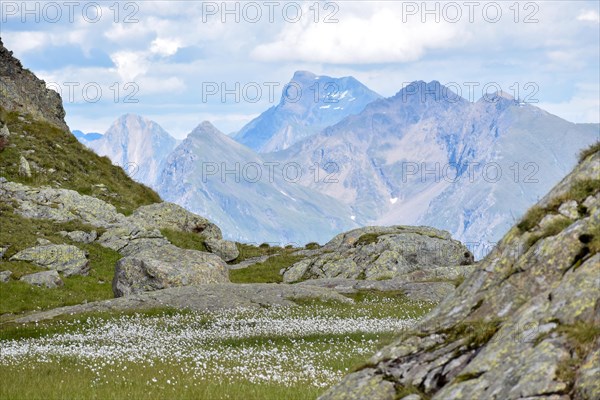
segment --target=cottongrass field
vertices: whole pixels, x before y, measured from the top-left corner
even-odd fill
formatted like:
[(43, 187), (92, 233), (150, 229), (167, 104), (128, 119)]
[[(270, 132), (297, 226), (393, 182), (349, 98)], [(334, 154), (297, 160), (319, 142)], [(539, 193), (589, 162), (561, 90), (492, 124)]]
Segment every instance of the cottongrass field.
[(411, 326), (432, 308), (433, 304), (409, 301), (405, 297), (373, 295), (355, 297), (355, 304), (302, 302), (296, 307), (278, 307), (200, 312), (161, 310), (132, 314), (101, 314), (73, 317), (54, 322), (0, 328), (0, 399), (136, 399), (140, 398), (239, 399), (313, 399), (351, 370), (368, 359), (371, 354), (401, 331)]

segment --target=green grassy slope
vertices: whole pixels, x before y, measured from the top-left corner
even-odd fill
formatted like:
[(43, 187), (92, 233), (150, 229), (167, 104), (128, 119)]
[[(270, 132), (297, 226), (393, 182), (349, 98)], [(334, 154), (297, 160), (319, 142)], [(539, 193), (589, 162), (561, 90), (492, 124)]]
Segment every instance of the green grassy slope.
[[(0, 123), (6, 123), (11, 133), (8, 144), (0, 153), (0, 175), (9, 180), (33, 186), (48, 186), (75, 190), (82, 194), (91, 195), (112, 204), (122, 213), (129, 214), (139, 206), (159, 202), (160, 198), (153, 190), (132, 180), (120, 167), (116, 166), (106, 157), (100, 157), (77, 141), (73, 135), (58, 128), (47, 122), (20, 117), (18, 113), (7, 112), (0, 107)], [(39, 171), (31, 165), (32, 178), (27, 178), (18, 174), (20, 155), (39, 166)]]

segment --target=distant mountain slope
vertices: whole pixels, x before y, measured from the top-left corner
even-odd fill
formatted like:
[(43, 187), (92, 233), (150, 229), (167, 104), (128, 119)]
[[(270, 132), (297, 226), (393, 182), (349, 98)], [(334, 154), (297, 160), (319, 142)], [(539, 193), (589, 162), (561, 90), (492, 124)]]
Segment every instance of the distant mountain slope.
[(526, 209), (563, 177), (575, 164), (578, 151), (599, 139), (598, 124), (573, 124), (533, 106), (521, 104), (503, 94), (473, 103), (454, 95), (436, 81), (429, 83), (415, 82), (392, 97), (370, 103), (361, 114), (348, 117), (339, 123), (281, 152), (267, 155), (269, 160), (295, 162), (305, 166), (319, 165), (322, 175), (334, 172), (328, 184), (323, 180), (315, 181), (305, 174), (301, 183), (339, 200), (351, 206), (360, 224), (390, 225), (395, 224), (423, 224), (450, 231), (454, 237), (465, 242), (496, 241)]
[(87, 133), (85, 133), (79, 130), (75, 130), (71, 132), (81, 143), (87, 145), (89, 142), (97, 140), (101, 138), (102, 138), (102, 134), (93, 132)]
[(159, 125), (155, 122), (143, 117), (132, 114), (127, 114), (117, 118), (102, 137), (86, 144), (99, 155), (108, 156), (112, 161), (125, 169), (130, 176), (139, 182), (153, 186), (162, 168), (162, 163), (171, 151), (175, 148), (177, 141)]
[(300, 140), (316, 133), (328, 126), (337, 123), (347, 116), (361, 112), (365, 106), (381, 96), (374, 92), (352, 77), (334, 78), (327, 76), (318, 76), (306, 71), (297, 71), (284, 90), (279, 104), (270, 108), (241, 129), (234, 137), (237, 141), (258, 152), (269, 152), (285, 149)]
[(188, 136), (169, 156), (156, 186), (162, 197), (208, 218), (222, 228), (225, 237), (248, 242), (273, 242), (279, 244), (295, 243), (301, 245), (311, 241), (325, 242), (338, 233), (358, 226), (352, 221), (350, 208), (327, 196), (322, 195), (292, 182), (295, 178), (295, 169), (286, 170), (288, 179), (284, 179), (283, 164), (268, 166), (256, 153), (222, 133), (209, 123), (205, 121), (192, 131)]

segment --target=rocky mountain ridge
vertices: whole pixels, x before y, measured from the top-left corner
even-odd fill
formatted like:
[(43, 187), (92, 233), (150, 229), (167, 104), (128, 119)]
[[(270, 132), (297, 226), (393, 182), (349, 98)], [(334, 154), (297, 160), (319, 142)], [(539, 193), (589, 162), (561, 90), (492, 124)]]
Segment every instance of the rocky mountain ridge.
[(323, 129), (340, 121), (347, 116), (361, 112), (367, 104), (382, 97), (352, 77), (333, 78), (329, 76), (317, 75), (307, 71), (297, 71), (282, 91), (280, 102), (267, 110), (244, 126), (232, 137), (237, 141), (259, 153), (264, 153), (283, 150), (300, 141), (319, 132)]
[(0, 93), (2, 97), (2, 107), (7, 111), (12, 111), (26, 113), (30, 114), (39, 119), (43, 119), (53, 124), (63, 130), (69, 130), (64, 120), (66, 114), (62, 105), (62, 101), (58, 93), (47, 88), (44, 81), (39, 80), (31, 71), (24, 69), (20, 61), (13, 56), (11, 51), (5, 48), (0, 37)]
[(600, 300), (599, 296), (600, 256), (600, 149), (597, 145), (586, 153), (580, 164), (529, 211), (522, 220), (507, 233), (498, 245), (463, 283), (415, 328), (404, 333), (394, 342), (375, 354), (368, 362), (322, 396), (322, 400), (337, 399), (409, 400), (426, 399), (595, 399), (600, 394), (598, 361), (600, 356)]

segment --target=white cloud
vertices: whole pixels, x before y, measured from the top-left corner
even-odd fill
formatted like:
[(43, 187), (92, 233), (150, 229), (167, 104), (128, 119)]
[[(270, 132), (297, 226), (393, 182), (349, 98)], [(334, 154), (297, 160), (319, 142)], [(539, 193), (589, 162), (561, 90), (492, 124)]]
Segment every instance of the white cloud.
[(157, 38), (150, 44), (150, 52), (158, 54), (162, 56), (170, 56), (176, 53), (181, 46), (180, 40), (175, 39), (161, 38)]
[(599, 23), (600, 21), (600, 15), (597, 11), (593, 10), (586, 10), (582, 12), (577, 16), (577, 20), (582, 21)]
[(586, 85), (578, 85), (576, 94), (572, 96), (569, 100), (558, 102), (543, 102), (536, 105), (539, 107), (568, 121), (580, 123), (600, 123), (600, 88), (592, 84)]
[(123, 82), (129, 82), (133, 81), (138, 77), (144, 74), (148, 71), (150, 65), (147, 59), (146, 54), (142, 52), (122, 51), (111, 54), (110, 56), (117, 69), (117, 71)]
[(251, 55), (259, 61), (293, 61), (350, 64), (364, 64), (414, 61), (420, 59), (428, 49), (444, 49), (458, 46), (468, 38), (459, 24), (437, 23), (422, 23), (418, 21), (402, 23), (401, 10), (396, 6), (378, 6), (375, 10), (366, 5), (359, 15), (347, 15), (340, 18), (340, 22), (332, 24), (314, 23), (310, 20), (305, 20), (295, 24), (286, 24), (276, 41), (256, 46)]
[[(39, 49), (46, 45), (50, 40), (47, 33), (36, 31), (22, 31), (20, 32), (3, 32), (2, 36), (3, 36), (7, 46), (9, 46), (13, 49), (17, 57), (20, 57), (21, 55), (30, 51)], [(10, 46), (11, 43), (19, 44), (15, 45)]]

